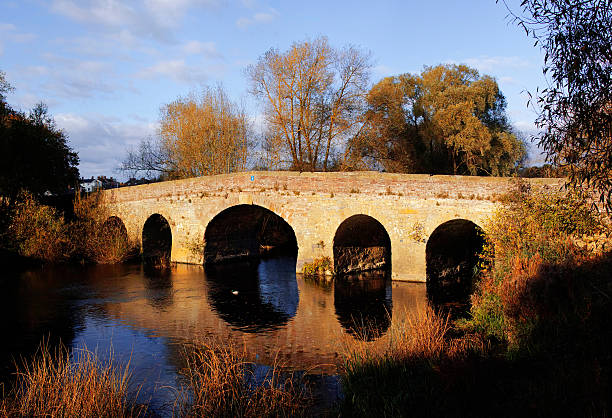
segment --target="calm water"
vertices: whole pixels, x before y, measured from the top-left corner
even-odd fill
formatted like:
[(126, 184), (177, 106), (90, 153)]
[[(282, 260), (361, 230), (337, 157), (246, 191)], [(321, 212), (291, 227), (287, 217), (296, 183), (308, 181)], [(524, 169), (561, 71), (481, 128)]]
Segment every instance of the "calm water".
[(163, 414), (172, 404), (175, 388), (180, 386), (179, 370), (183, 367), (182, 351), (185, 344), (199, 338), (213, 337), (246, 346), (251, 360), (265, 367), (278, 358), (291, 370), (306, 370), (319, 377), (324, 396), (331, 399), (338, 395), (336, 371), (341, 359), (339, 353), (347, 339), (375, 340), (388, 338), (387, 331), (393, 321), (400, 321), (406, 313), (425, 308), (426, 302), (425, 284), (391, 282), (376, 275), (352, 281), (319, 284), (295, 275), (295, 259), (277, 258), (254, 263), (236, 263), (204, 269), (200, 266), (177, 265), (165, 272), (149, 271), (140, 265), (47, 267), (18, 273), (6, 273), (0, 280), (0, 303), (2, 342), (0, 350), (0, 380), (9, 381), (14, 359), (33, 354), (43, 338), (48, 338), (52, 346), (60, 340), (70, 347), (85, 347), (97, 351), (103, 359), (112, 351), (116, 360), (130, 360), (134, 383), (142, 384), (141, 398), (152, 400), (153, 407)]

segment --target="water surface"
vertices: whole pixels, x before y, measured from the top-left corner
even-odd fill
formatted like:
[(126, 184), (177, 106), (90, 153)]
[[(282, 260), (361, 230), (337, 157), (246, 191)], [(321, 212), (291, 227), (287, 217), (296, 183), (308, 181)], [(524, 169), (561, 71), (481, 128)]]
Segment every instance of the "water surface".
[(273, 258), (259, 262), (234, 263), (205, 268), (180, 264), (166, 270), (149, 270), (140, 265), (46, 267), (15, 273), (6, 273), (0, 280), (0, 312), (4, 318), (0, 330), (3, 336), (0, 351), (0, 380), (9, 381), (14, 368), (14, 359), (31, 355), (45, 337), (52, 346), (60, 340), (69, 347), (87, 347), (105, 358), (111, 350), (116, 360), (130, 361), (134, 381), (143, 385), (140, 398), (151, 399), (153, 408), (163, 413), (172, 404), (174, 389), (181, 385), (179, 371), (185, 366), (182, 357), (183, 347), (194, 340), (211, 337), (246, 348), (250, 359), (264, 366), (280, 360), (288, 369), (319, 375), (333, 398), (337, 385), (334, 376), (341, 361), (341, 350), (346, 339), (377, 340), (388, 338), (388, 330), (394, 321), (401, 321), (406, 314), (424, 308), (427, 304), (424, 284), (392, 282), (380, 275), (318, 283), (295, 275), (295, 258)]

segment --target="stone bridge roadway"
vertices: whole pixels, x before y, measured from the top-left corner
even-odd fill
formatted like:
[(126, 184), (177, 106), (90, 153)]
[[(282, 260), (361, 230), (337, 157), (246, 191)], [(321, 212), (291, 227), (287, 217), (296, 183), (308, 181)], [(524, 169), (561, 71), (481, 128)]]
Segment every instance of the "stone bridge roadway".
[[(426, 250), (433, 232), (450, 221), (461, 222), (483, 226), (498, 204), (500, 196), (512, 187), (512, 180), (508, 178), (416, 175), (369, 172), (328, 173), (266, 172), (246, 172), (173, 181), (108, 190), (104, 192), (104, 199), (109, 204), (110, 214), (121, 219), (130, 238), (142, 244), (144, 224), (154, 217), (168, 223), (171, 235), (170, 257), (172, 262), (199, 264), (204, 262), (207, 229), (216, 216), (230, 208), (239, 207), (241, 216), (250, 211), (270, 211), (279, 216), (292, 228), (298, 246), (296, 271), (301, 271), (304, 263), (322, 256), (334, 257), (334, 242), (338, 240), (341, 224), (353, 232), (346, 237), (372, 234), (371, 229), (361, 221), (368, 220), (382, 227), (389, 237), (392, 280), (426, 281)], [(532, 186), (559, 189), (562, 184), (562, 179), (531, 179)], [(222, 228), (236, 228), (230, 215)], [(461, 238), (454, 244), (462, 245)]]

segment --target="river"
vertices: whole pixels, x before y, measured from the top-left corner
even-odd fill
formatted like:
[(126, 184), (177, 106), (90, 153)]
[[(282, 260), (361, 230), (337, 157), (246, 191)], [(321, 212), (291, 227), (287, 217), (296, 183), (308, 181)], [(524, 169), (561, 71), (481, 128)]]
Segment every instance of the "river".
[(363, 341), (384, 341), (392, 324), (425, 307), (427, 303), (425, 283), (392, 282), (382, 274), (332, 282), (308, 280), (295, 272), (295, 258), (279, 257), (249, 263), (243, 262), (207, 267), (177, 264), (166, 270), (149, 270), (139, 264), (71, 266), (48, 266), (22, 271), (5, 273), (0, 282), (3, 345), (0, 349), (0, 381), (11, 382), (15, 361), (33, 354), (44, 339), (53, 347), (60, 341), (72, 348), (86, 347), (106, 360), (111, 352), (115, 361), (130, 362), (134, 384), (142, 386), (138, 399), (149, 402), (154, 411), (164, 415), (170, 411), (176, 390), (181, 384), (180, 370), (184, 367), (182, 356), (185, 345), (198, 340), (209, 338), (246, 347), (249, 359), (264, 367), (278, 360), (288, 369), (319, 376), (319, 393), (328, 403), (341, 396), (336, 372), (342, 361), (342, 350), (351, 339)]

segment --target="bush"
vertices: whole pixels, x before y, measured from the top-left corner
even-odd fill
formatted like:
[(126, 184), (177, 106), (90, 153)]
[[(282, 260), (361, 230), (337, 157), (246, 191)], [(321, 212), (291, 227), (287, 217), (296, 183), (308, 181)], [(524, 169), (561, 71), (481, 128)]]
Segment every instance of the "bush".
[(25, 257), (48, 261), (61, 261), (69, 259), (73, 251), (73, 245), (69, 237), (68, 228), (63, 218), (54, 208), (39, 204), (31, 194), (23, 191), (19, 195), (15, 205), (10, 212), (11, 219), (5, 244), (10, 249)]
[(109, 218), (107, 210), (100, 201), (100, 195), (96, 193), (85, 198), (77, 194), (74, 203), (75, 219), (67, 223), (62, 214), (52, 207), (40, 204), (31, 194), (22, 191), (12, 208), (4, 210), (10, 218), (7, 229), (2, 240), (5, 248), (22, 256), (48, 262), (61, 262), (71, 260), (101, 263), (115, 263), (124, 261), (136, 253), (138, 247), (128, 239), (124, 226), (117, 218)]
[[(593, 235), (608, 231), (604, 217), (593, 208), (586, 196), (575, 192), (564, 193), (548, 191), (533, 191), (526, 182), (519, 181), (514, 190), (502, 199), (503, 205), (494, 215), (485, 227), (488, 239), (483, 257), (481, 277), (476, 293), (472, 296), (471, 320), (468, 325), (485, 335), (507, 342), (516, 347), (526, 341), (527, 337), (542, 319), (543, 311), (558, 310), (550, 305), (561, 299), (568, 303), (564, 308), (571, 309), (569, 300), (575, 296), (576, 280), (581, 281), (580, 286), (584, 286), (589, 281), (589, 277), (579, 278), (559, 273), (579, 266), (595, 256), (576, 243), (583, 235)], [(556, 312), (563, 315), (569, 312)]]
[(333, 276), (334, 272), (333, 262), (331, 258), (327, 256), (314, 259), (312, 263), (305, 263), (303, 267), (303, 272), (304, 276), (308, 277), (321, 276), (331, 273)]

